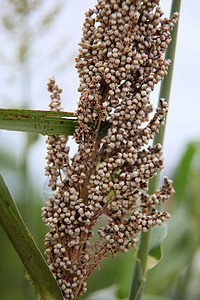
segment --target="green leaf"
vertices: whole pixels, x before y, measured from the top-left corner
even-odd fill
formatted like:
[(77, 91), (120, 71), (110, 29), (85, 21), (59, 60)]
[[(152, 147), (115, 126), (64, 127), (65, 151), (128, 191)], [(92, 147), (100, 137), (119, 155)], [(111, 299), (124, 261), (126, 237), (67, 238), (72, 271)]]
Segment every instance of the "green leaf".
[(195, 248), (196, 233), (199, 234), (195, 227), (188, 215), (188, 211), (186, 211), (185, 207), (182, 205), (172, 214), (172, 218), (168, 222), (168, 234), (166, 238), (163, 243), (164, 254), (163, 258), (157, 266), (149, 271), (147, 278), (146, 292), (150, 294), (163, 294), (163, 292), (167, 292), (168, 294), (172, 294), (175, 287), (174, 283), (179, 275), (184, 273), (190, 261), (190, 258)]
[(57, 135), (55, 134), (63, 135), (61, 134), (68, 135), (73, 135), (76, 125), (75, 120), (76, 122), (76, 116), (71, 112), (63, 112), (43, 111), (31, 110), (9, 109), (0, 109), (0, 129), (3, 129), (16, 131), (33, 132), (38, 133), (44, 135)]
[[(77, 125), (76, 121), (78, 116), (75, 116), (73, 112), (67, 112), (59, 111), (61, 112), (47, 111), (31, 110), (9, 109), (0, 109), (0, 129), (10, 130), (15, 131), (19, 131), (36, 133), (44, 135), (73, 135)], [(98, 137), (101, 137), (105, 135), (108, 129), (112, 124), (106, 121), (101, 123), (100, 128), (98, 133)]]
[(1, 175), (0, 176), (0, 223), (14, 247), (31, 278), (36, 288), (43, 300), (62, 300), (63, 298), (60, 290), (55, 279), (49, 269), (45, 261), (32, 236), (25, 224), (11, 196)]
[(147, 260), (147, 270), (150, 269), (151, 269), (157, 265), (162, 258), (162, 243), (167, 235), (168, 229), (167, 224), (165, 223), (161, 225), (163, 226), (157, 226), (152, 229), (151, 234), (149, 249), (149, 254)]
[(200, 144), (194, 143), (189, 143), (187, 146), (187, 148), (183, 156), (182, 157), (178, 167), (177, 168), (174, 177), (174, 185), (176, 193), (175, 195), (177, 200), (180, 202), (184, 194), (185, 189), (187, 185), (187, 182), (190, 169), (191, 171), (191, 166), (194, 156), (198, 149), (199, 145)]
[(106, 135), (108, 129), (111, 127), (112, 123), (106, 122), (101, 122), (100, 129), (99, 130), (98, 137), (104, 137), (102, 136)]

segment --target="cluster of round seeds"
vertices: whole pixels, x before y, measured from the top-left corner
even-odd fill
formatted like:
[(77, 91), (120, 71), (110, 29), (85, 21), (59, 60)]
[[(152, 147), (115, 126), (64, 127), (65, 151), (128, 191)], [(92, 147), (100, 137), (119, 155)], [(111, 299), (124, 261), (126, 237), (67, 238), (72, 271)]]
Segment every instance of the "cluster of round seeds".
[(155, 192), (156, 193), (150, 195), (146, 193), (142, 192), (140, 194), (140, 198), (142, 207), (142, 211), (146, 213), (150, 210), (148, 209), (155, 209), (157, 204), (158, 205), (164, 203), (170, 198), (170, 196), (174, 194), (174, 190), (172, 186), (172, 181), (170, 180), (165, 176), (164, 178), (164, 182), (161, 188)]
[[(88, 184), (89, 176), (96, 167), (94, 160), (100, 142), (102, 150), (106, 151), (110, 156), (114, 156), (116, 152), (127, 152), (127, 146), (139, 150), (152, 139), (164, 122), (164, 116), (167, 110), (166, 103), (161, 99), (161, 108), (157, 109), (154, 117), (144, 129), (141, 125), (147, 121), (152, 108), (149, 101), (151, 92), (156, 84), (166, 76), (170, 60), (164, 60), (163, 55), (171, 39), (171, 31), (178, 17), (175, 13), (170, 20), (162, 17), (163, 14), (159, 6), (159, 1), (137, 1), (133, 0), (109, 1), (100, 0), (94, 9), (87, 12), (83, 29), (83, 36), (80, 45), (79, 54), (76, 60), (76, 66), (79, 72), (80, 82), (79, 90), (81, 93), (79, 105), (77, 112), (78, 116), (78, 127), (74, 136), (79, 145), (79, 152), (84, 168), (84, 172), (88, 174), (83, 185)], [(99, 142), (95, 142), (100, 124), (104, 119), (111, 123), (106, 135)], [(88, 194), (83, 186), (81, 196), (86, 204)], [(132, 165), (132, 157), (129, 151), (129, 161)]]
[(47, 84), (48, 88), (48, 90), (51, 94), (50, 96), (51, 100), (49, 104), (49, 107), (51, 111), (59, 111), (61, 110), (60, 103), (61, 105), (61, 101), (60, 94), (62, 93), (62, 89), (59, 88), (58, 85), (55, 84), (55, 82), (54, 78), (51, 78)]
[[(150, 94), (154, 87), (166, 74), (170, 62), (162, 57), (171, 39), (171, 31), (177, 20), (177, 14), (173, 15), (171, 19), (164, 18), (159, 5), (159, 0), (99, 0), (94, 9), (90, 9), (86, 14), (79, 54), (76, 60), (76, 65), (80, 79), (79, 91), (81, 93), (77, 111), (77, 127), (75, 131), (74, 138), (78, 145), (78, 151), (70, 161), (68, 155), (70, 149), (66, 146), (67, 136), (52, 136), (47, 138), (47, 166), (44, 173), (50, 177), (49, 184), (54, 192), (43, 209), (42, 218), (49, 230), (45, 238), (46, 253), (49, 265), (62, 290), (64, 299), (76, 299), (86, 291), (86, 282), (89, 276), (103, 258), (109, 253), (113, 255), (120, 251), (125, 252), (136, 245), (138, 231), (146, 232), (151, 227), (162, 224), (170, 214), (156, 211), (156, 205), (165, 202), (174, 192), (171, 181), (165, 176), (163, 186), (152, 195), (147, 195), (149, 179), (155, 176), (163, 167), (162, 146), (158, 144), (153, 146), (148, 145), (164, 122), (167, 106), (163, 98), (153, 117), (149, 120), (150, 114), (153, 110), (150, 100)], [(60, 90), (55, 83), (54, 79), (50, 79), (48, 89), (51, 93), (50, 110), (60, 110)], [(99, 237), (94, 243), (91, 239), (93, 225), (97, 223), (99, 219), (106, 224), (98, 230)]]
[[(66, 145), (68, 138), (67, 136), (63, 135), (56, 136), (54, 135), (52, 136), (48, 136), (46, 141), (47, 145), (47, 157), (46, 155), (47, 164), (45, 168), (45, 174), (46, 176), (50, 176), (49, 185), (53, 191), (54, 190), (55, 190), (57, 186), (58, 181), (60, 181), (62, 175), (61, 173), (66, 171), (68, 167), (69, 163), (69, 159), (68, 155), (69, 151), (69, 147), (67, 146)], [(55, 83), (55, 81), (52, 77), (49, 81), (48, 86), (48, 91), (51, 92), (51, 97), (50, 95), (51, 100), (49, 106), (50, 110), (53, 111), (60, 111), (61, 109), (60, 105), (61, 103), (60, 94), (62, 93), (62, 89), (58, 88), (58, 87)]]
[[(79, 91), (82, 91), (80, 105), (83, 100), (89, 106), (90, 99), (85, 99), (85, 92), (90, 84), (95, 81), (97, 89), (96, 93), (100, 103), (107, 111), (107, 115), (112, 115), (114, 110), (122, 100), (131, 103), (125, 106), (133, 107), (130, 111), (134, 111), (134, 104), (144, 105), (148, 102), (150, 92), (154, 89), (154, 85), (164, 78), (167, 73), (167, 69), (169, 64), (169, 60), (164, 60), (163, 55), (171, 39), (170, 32), (177, 20), (177, 14), (174, 14), (171, 20), (162, 17), (162, 13), (159, 6), (159, 1), (133, 1), (128, 0), (122, 1), (105, 1), (103, 0), (98, 2), (95, 9), (87, 12), (83, 30), (83, 34), (76, 66), (78, 70), (80, 78), (80, 84)], [(79, 118), (84, 119), (79, 110)]]
[(167, 176), (164, 177), (164, 182), (162, 187), (154, 194), (149, 196), (149, 202), (153, 204), (159, 204), (164, 203), (169, 199), (171, 195), (175, 193), (175, 192), (172, 186), (172, 180), (169, 180)]
[(88, 228), (94, 215), (93, 207), (87, 207), (78, 199), (77, 194), (74, 188), (67, 189), (66, 184), (57, 184), (58, 191), (53, 194), (46, 203), (46, 207), (43, 208), (42, 218), (49, 230), (49, 231), (46, 235), (45, 240), (46, 254), (48, 258), (48, 263), (52, 272), (57, 280), (66, 299), (75, 299), (76, 290), (79, 288), (79, 293), (82, 293), (86, 291), (86, 284), (84, 278), (88, 277), (89, 267), (89, 262), (91, 259), (91, 255), (88, 251), (89, 247), (89, 239), (92, 234)]
[(131, 247), (135, 247), (138, 239), (136, 233), (140, 231), (147, 232), (149, 228), (150, 228), (156, 225), (161, 225), (166, 219), (170, 218), (170, 214), (166, 212), (161, 212), (159, 213), (156, 209), (152, 209), (151, 212), (147, 212), (144, 214), (143, 212), (135, 211), (133, 213), (129, 218), (123, 220), (123, 223), (115, 224), (117, 223), (111, 222), (107, 226), (99, 228), (98, 232), (102, 239), (105, 239), (107, 248), (108, 248), (107, 252), (114, 255), (118, 252), (127, 252)]

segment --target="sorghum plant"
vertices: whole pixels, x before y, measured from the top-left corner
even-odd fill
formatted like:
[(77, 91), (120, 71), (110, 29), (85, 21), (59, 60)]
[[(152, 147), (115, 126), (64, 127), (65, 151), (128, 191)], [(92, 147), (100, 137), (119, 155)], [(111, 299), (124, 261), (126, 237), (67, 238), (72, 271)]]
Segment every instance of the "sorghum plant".
[[(47, 158), (46, 175), (50, 177), (49, 184), (54, 192), (43, 209), (42, 217), (49, 230), (45, 238), (46, 253), (49, 266), (61, 288), (64, 299), (76, 299), (86, 291), (86, 281), (93, 271), (108, 254), (114, 255), (118, 252), (125, 252), (132, 247), (136, 247), (138, 231), (146, 232), (153, 226), (162, 224), (170, 215), (166, 212), (160, 212), (156, 209), (156, 205), (166, 202), (173, 192), (172, 183), (166, 176), (162, 187), (153, 194), (148, 194), (148, 185), (150, 178), (154, 177), (163, 167), (162, 147), (160, 144), (152, 145), (151, 141), (164, 123), (167, 106), (164, 99), (160, 99), (160, 105), (150, 120), (150, 116), (153, 110), (150, 100), (150, 94), (154, 89), (155, 84), (162, 80), (166, 74), (170, 61), (165, 60), (163, 56), (167, 47), (171, 40), (171, 32), (178, 17), (175, 13), (171, 19), (164, 17), (159, 5), (159, 0), (150, 1), (144, 0), (99, 0), (94, 9), (90, 9), (86, 14), (81, 42), (76, 64), (80, 79), (80, 99), (76, 113), (77, 117), (77, 126), (74, 136), (75, 141), (78, 145), (77, 153), (69, 160), (69, 147), (66, 146), (67, 136), (48, 136), (47, 141)], [(49, 80), (48, 89), (51, 93), (50, 110), (60, 111), (60, 90), (53, 79)], [(98, 221), (103, 218), (105, 225), (98, 228), (98, 234), (92, 240), (94, 224), (98, 226)]]

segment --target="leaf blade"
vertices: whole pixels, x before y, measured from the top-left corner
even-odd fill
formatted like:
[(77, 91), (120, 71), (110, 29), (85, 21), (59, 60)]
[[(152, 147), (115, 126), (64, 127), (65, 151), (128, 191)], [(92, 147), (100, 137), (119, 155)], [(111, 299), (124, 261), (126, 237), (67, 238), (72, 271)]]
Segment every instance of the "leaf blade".
[(0, 223), (5, 231), (8, 237), (13, 245), (21, 260), (29, 274), (34, 284), (41, 296), (45, 300), (62, 300), (63, 298), (60, 290), (55, 279), (49, 269), (45, 261), (32, 236), (25, 224), (15, 204), (0, 173)]
[[(76, 121), (77, 121), (77, 116), (73, 112), (55, 111), (26, 110), (18, 109), (0, 109), (0, 129), (6, 130), (17, 131), (29, 132), (34, 133), (45, 135), (74, 135), (75, 129), (78, 125)], [(107, 121), (103, 121), (105, 122), (101, 122), (100, 128), (98, 133), (98, 137), (100, 138), (105, 135), (107, 131), (112, 124)]]
[(160, 262), (163, 256), (162, 244), (168, 233), (168, 228), (166, 223), (163, 223), (162, 225), (158, 227), (158, 226), (153, 228), (151, 234), (149, 249), (149, 252), (147, 260), (147, 266), (146, 270), (152, 269), (154, 267)]
[(8, 109), (0, 109), (0, 129), (10, 130), (17, 131), (32, 132), (44, 135), (58, 135), (56, 134), (65, 135), (73, 135), (76, 127), (76, 116), (71, 112), (60, 112), (46, 111), (30, 110)]

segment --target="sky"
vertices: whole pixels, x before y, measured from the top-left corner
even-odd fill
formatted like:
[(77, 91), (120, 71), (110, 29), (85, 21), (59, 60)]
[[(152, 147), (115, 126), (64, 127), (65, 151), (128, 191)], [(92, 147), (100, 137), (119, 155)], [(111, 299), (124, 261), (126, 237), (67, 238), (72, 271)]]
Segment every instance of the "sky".
[[(77, 73), (75, 67), (74, 59), (78, 52), (78, 44), (82, 35), (82, 24), (84, 20), (84, 14), (87, 9), (95, 5), (96, 0), (78, 0), (48, 1), (44, 0), (40, 9), (33, 14), (28, 22), (28, 26), (31, 28), (30, 33), (32, 38), (30, 52), (31, 57), (28, 67), (30, 71), (28, 77), (27, 84), (25, 84), (21, 75), (21, 70), (19, 66), (17, 68), (15, 59), (16, 53), (17, 39), (20, 35), (15, 35), (9, 38), (0, 24), (0, 80), (1, 84), (0, 95), (0, 107), (5, 108), (17, 108), (21, 107), (21, 100), (24, 92), (29, 98), (29, 109), (48, 109), (49, 96), (46, 90), (46, 85), (48, 78), (54, 76), (58, 84), (63, 90), (62, 98), (64, 111), (75, 111), (79, 97), (77, 90), (79, 82)], [(200, 40), (200, 20), (199, 16), (200, 6), (200, 1), (196, 0), (182, 0), (177, 46), (174, 69), (173, 79), (164, 145), (165, 169), (164, 174), (172, 174), (180, 159), (188, 142), (193, 141), (200, 141), (200, 123), (199, 119), (200, 103), (199, 88), (200, 84), (199, 77), (200, 60), (199, 56)], [(45, 137), (40, 137), (39, 141), (31, 148), (29, 155), (29, 169), (31, 176), (39, 188), (41, 188), (45, 179), (43, 170), (45, 165)], [(0, 131), (0, 147), (6, 147), (9, 151), (13, 151), (19, 157), (24, 145), (23, 135), (19, 133), (14, 132)], [(59, 3), (63, 5), (62, 9), (58, 16), (47, 31), (42, 31), (38, 21), (53, 7)], [(1, 7), (0, 18), (9, 13), (10, 8), (6, 0), (2, 0)], [(161, 6), (166, 15), (169, 16), (171, 1), (167, 0), (161, 0)], [(152, 94), (151, 98), (153, 103), (157, 103), (158, 97), (159, 85)]]

